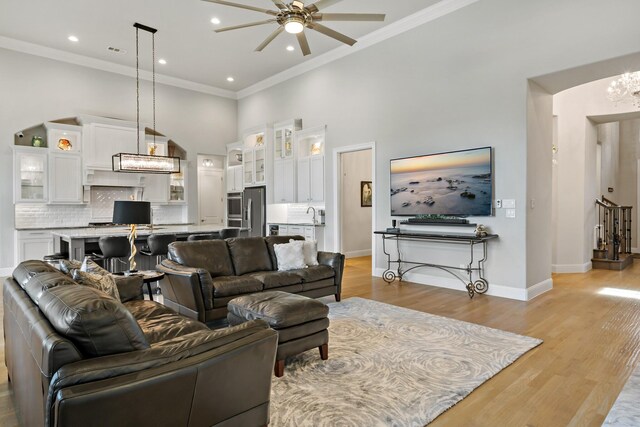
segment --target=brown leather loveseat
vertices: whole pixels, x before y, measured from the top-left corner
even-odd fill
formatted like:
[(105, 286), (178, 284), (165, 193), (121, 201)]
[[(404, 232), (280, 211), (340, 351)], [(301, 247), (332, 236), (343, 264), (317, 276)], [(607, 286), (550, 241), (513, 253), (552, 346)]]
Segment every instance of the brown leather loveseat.
[(332, 295), (340, 302), (342, 276), (344, 267), (344, 255), (338, 253), (318, 252), (317, 260), (319, 265), (297, 270), (279, 271), (274, 248), (275, 244), (288, 243), (290, 239), (304, 240), (303, 236), (271, 236), (267, 237), (232, 238), (224, 240), (209, 240), (186, 242), (176, 242), (169, 245), (168, 259), (164, 260), (156, 268), (167, 275), (161, 283), (164, 304), (185, 315), (204, 322), (225, 318), (227, 314), (227, 303), (238, 296), (267, 291), (283, 291), (315, 298)]
[(26, 261), (19, 265), (3, 285), (5, 360), (19, 418), (24, 426), (230, 426), (262, 426), (268, 424), (271, 375), (276, 352), (277, 334), (261, 321), (249, 322), (239, 326), (212, 331), (202, 323), (185, 317), (156, 302), (143, 300), (141, 278), (131, 278), (117, 282), (120, 301), (94, 288), (77, 284), (68, 276), (40, 261)]

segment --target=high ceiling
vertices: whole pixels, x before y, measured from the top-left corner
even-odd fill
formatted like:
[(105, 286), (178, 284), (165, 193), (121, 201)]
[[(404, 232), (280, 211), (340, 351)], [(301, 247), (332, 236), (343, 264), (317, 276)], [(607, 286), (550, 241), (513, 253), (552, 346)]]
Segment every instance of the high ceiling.
[[(0, 36), (3, 36), (122, 65), (135, 67), (135, 34), (132, 24), (137, 22), (157, 28), (156, 41), (157, 57), (166, 59), (167, 65), (156, 65), (156, 73), (233, 91), (238, 91), (294, 66), (341, 46), (340, 42), (310, 30), (306, 30), (312, 54), (306, 57), (302, 56), (294, 35), (283, 33), (261, 53), (253, 51), (277, 26), (272, 24), (215, 34), (213, 29), (268, 19), (266, 14), (195, 0), (0, 0)], [(441, 0), (344, 0), (325, 9), (324, 12), (383, 13), (387, 15), (385, 22), (331, 22), (324, 25), (357, 39), (393, 22), (433, 5)], [(141, 67), (148, 70), (151, 66), (150, 40), (147, 33), (141, 33)], [(269, 9), (277, 9), (270, 0), (232, 0), (237, 2)], [(108, 51), (109, 46), (125, 50), (126, 54), (116, 54)], [(215, 16), (222, 22), (216, 26), (209, 21)], [(72, 34), (80, 40), (74, 43), (66, 39)], [(288, 44), (296, 47), (292, 53), (286, 50)], [(231, 83), (226, 81), (230, 75), (236, 80)]]

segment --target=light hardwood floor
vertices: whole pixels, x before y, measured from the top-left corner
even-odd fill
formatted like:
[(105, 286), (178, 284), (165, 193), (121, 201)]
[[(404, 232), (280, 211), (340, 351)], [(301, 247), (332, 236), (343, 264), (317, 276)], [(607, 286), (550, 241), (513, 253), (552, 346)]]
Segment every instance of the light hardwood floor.
[[(544, 343), (524, 356), (481, 386), (461, 402), (437, 418), (431, 426), (600, 426), (627, 379), (637, 364), (640, 353), (640, 300), (602, 295), (597, 292), (606, 287), (640, 291), (640, 260), (633, 266), (622, 272), (595, 270), (585, 274), (554, 275), (554, 289), (530, 302), (521, 302), (482, 295), (470, 300), (465, 292), (408, 283), (388, 285), (380, 279), (371, 277), (370, 257), (348, 259), (343, 282), (343, 298), (357, 296), (543, 339)], [(17, 425), (4, 365), (0, 362), (0, 427)]]

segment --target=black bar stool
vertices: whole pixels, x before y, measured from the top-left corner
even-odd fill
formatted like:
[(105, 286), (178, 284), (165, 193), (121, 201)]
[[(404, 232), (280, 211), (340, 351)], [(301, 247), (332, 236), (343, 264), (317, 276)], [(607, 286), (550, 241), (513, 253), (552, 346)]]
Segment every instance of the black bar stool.
[(208, 234), (195, 234), (189, 235), (187, 240), (190, 241), (211, 240), (216, 240), (217, 238), (215, 234), (210, 233)]
[(128, 239), (126, 236), (104, 236), (99, 238), (98, 244), (102, 253), (101, 258), (104, 262), (105, 268), (112, 273), (116, 272), (116, 262), (122, 262), (121, 258), (125, 258), (129, 256), (130, 252), (130, 247)]
[(177, 236), (173, 234), (150, 234), (147, 239), (147, 247), (141, 250), (140, 253), (147, 256), (156, 256), (156, 264), (161, 264), (162, 258), (167, 256), (168, 250), (168, 245), (176, 241), (177, 240)]
[(239, 231), (241, 231), (237, 228), (226, 228), (221, 230), (220, 230), (219, 234), (221, 239), (234, 238), (239, 236)]
[(53, 254), (47, 255), (43, 257), (43, 261), (59, 269), (60, 261), (67, 259), (68, 259), (69, 254), (67, 253), (57, 253)]

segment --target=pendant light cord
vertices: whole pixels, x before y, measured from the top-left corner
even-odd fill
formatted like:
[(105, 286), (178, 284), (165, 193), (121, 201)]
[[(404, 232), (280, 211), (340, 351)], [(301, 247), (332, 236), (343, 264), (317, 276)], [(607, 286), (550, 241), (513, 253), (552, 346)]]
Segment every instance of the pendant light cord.
[(136, 26), (136, 105), (137, 141), (137, 154), (140, 155), (140, 90), (139, 67), (139, 30)]
[(156, 142), (156, 83), (155, 78), (156, 80), (155, 71), (155, 33), (152, 33), (152, 89), (153, 97), (152, 95), (153, 101), (153, 142), (154, 154), (155, 156)]

